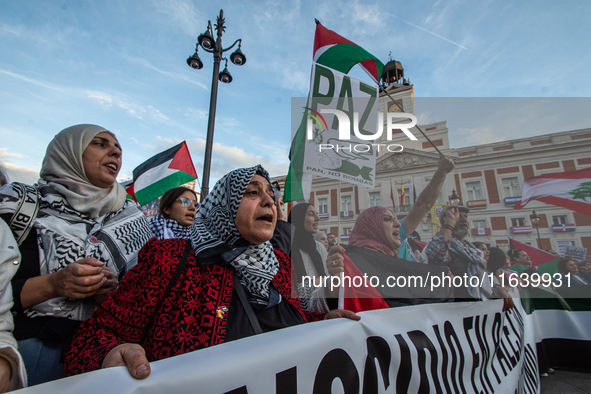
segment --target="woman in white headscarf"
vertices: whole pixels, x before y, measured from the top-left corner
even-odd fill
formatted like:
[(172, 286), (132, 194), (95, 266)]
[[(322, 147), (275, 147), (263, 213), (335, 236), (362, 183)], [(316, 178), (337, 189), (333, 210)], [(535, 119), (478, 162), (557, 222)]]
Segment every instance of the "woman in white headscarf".
[(28, 372), (30, 386), (63, 377), (63, 365), (59, 363), (62, 354), (81, 322), (89, 317), (110, 291), (114, 291), (123, 275), (137, 263), (137, 252), (150, 237), (150, 231), (146, 220), (133, 201), (126, 199), (126, 191), (115, 181), (121, 167), (122, 150), (114, 134), (100, 126), (83, 124), (64, 129), (49, 143), (42, 166), (38, 183), (32, 186), (15, 183), (0, 188), (0, 217), (10, 225), (22, 256), (22, 263), (12, 281), (14, 304), (12, 309), (15, 316), (15, 335)]

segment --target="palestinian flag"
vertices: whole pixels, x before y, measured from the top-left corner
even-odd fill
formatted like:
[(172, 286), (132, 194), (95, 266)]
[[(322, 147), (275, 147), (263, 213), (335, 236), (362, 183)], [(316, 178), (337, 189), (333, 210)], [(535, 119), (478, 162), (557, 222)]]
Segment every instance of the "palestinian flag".
[[(509, 237), (510, 245), (510, 249), (515, 250), (523, 250), (529, 255), (532, 261), (532, 266), (537, 266), (539, 274), (548, 273), (552, 274), (558, 272), (557, 265), (558, 261), (560, 258), (542, 250), (516, 240)], [(517, 263), (512, 265), (511, 269), (512, 269), (518, 272), (523, 272), (526, 268), (524, 265)]]
[(572, 285), (555, 288), (540, 286), (523, 287), (520, 292), (523, 306), (532, 321), (532, 325), (535, 329), (535, 339), (537, 343), (537, 350), (541, 370), (550, 367), (591, 368), (591, 316), (591, 286), (585, 285)]
[(525, 206), (531, 200), (538, 200), (550, 204), (562, 207), (585, 214), (591, 215), (591, 168), (581, 170), (558, 173), (547, 174), (528, 179), (523, 183), (522, 200), (515, 204), (514, 209), (518, 210)]
[(126, 190), (141, 206), (159, 197), (168, 190), (194, 180), (197, 176), (186, 142), (183, 142), (165, 151), (154, 156), (138, 166), (133, 171), (133, 183)]
[(339, 35), (333, 31), (326, 28), (316, 19), (317, 23), (314, 42), (314, 53), (313, 58), (315, 62), (347, 74), (352, 67), (359, 63), (362, 68), (368, 73), (375, 83), (379, 83), (384, 67), (383, 63), (374, 56), (356, 44)]
[[(314, 41), (313, 60), (320, 65), (328, 67), (345, 74), (358, 63), (378, 85), (384, 67), (383, 63), (364, 49), (334, 32), (325, 28), (321, 23), (316, 20), (316, 29)], [(290, 165), (288, 174), (285, 183), (284, 201), (286, 202), (309, 199), (313, 173), (304, 171), (305, 149), (306, 114), (303, 119), (292, 141), (289, 157)]]
[(354, 278), (358, 278), (358, 282), (361, 283), (361, 286), (345, 286), (344, 293), (344, 309), (350, 310), (357, 313), (363, 311), (379, 309), (384, 309), (389, 307), (385, 300), (375, 288), (368, 284), (363, 284), (363, 274), (355, 265), (346, 254), (343, 253), (344, 259), (344, 277), (351, 278), (351, 281), (355, 282)]

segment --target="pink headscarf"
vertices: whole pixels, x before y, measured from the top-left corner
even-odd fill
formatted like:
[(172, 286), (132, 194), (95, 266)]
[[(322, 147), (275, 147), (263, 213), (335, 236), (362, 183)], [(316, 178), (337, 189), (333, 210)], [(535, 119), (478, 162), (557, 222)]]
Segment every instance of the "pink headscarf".
[(349, 245), (368, 249), (396, 257), (398, 257), (398, 252), (390, 248), (387, 243), (383, 227), (383, 213), (391, 210), (384, 207), (375, 206), (363, 211), (358, 217), (349, 238)]

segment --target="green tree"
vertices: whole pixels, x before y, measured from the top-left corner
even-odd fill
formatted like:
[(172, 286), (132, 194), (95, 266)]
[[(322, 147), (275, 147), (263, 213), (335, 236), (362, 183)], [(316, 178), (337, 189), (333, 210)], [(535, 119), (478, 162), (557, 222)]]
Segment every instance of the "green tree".
[(584, 182), (579, 185), (579, 187), (568, 192), (570, 194), (573, 196), (573, 199), (579, 199), (585, 201), (586, 201), (587, 198), (591, 197), (591, 182)]

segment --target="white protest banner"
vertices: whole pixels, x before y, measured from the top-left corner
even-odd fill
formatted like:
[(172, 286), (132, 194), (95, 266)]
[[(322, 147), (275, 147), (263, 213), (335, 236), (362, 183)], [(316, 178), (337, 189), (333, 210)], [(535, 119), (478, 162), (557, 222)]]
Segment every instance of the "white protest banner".
[(21, 392), (27, 394), (52, 392), (93, 394), (104, 393), (222, 393), (226, 394), (267, 393), (287, 394), (306, 393), (362, 393), (392, 392), (405, 393), (430, 392), (508, 392), (539, 393), (536, 348), (532, 323), (516, 298), (516, 310), (502, 314), (502, 301), (432, 304), (386, 309), (360, 313), (361, 321), (338, 319), (306, 324), (230, 342), (152, 363), (152, 373), (146, 380), (135, 381), (124, 366), (93, 372), (33, 387)]
[(578, 261), (582, 261), (585, 260), (587, 253), (587, 248), (571, 246), (567, 246), (565, 252), (565, 257), (571, 257)]

